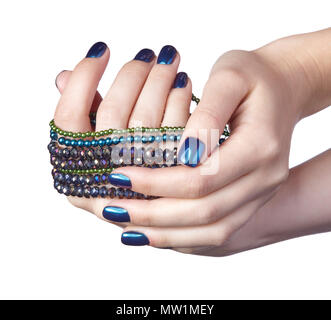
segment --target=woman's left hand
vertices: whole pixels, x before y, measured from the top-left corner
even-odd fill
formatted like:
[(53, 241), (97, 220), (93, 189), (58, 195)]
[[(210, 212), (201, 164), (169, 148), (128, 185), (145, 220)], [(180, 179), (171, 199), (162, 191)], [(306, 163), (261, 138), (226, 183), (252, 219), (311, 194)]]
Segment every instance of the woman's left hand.
[[(253, 52), (235, 51), (228, 52), (219, 59), (213, 68), (209, 79), (205, 87), (201, 101), (191, 116), (182, 137), (178, 159), (186, 165), (168, 168), (155, 169), (132, 167), (119, 168), (114, 171), (127, 177), (131, 182), (133, 190), (141, 193), (163, 197), (155, 200), (114, 200), (111, 205), (122, 208), (130, 218), (130, 224), (121, 236), (124, 243), (133, 245), (148, 244), (155, 247), (168, 248), (192, 252), (192, 248), (198, 252), (207, 247), (221, 247), (233, 233), (244, 225), (266, 202), (270, 200), (288, 176), (288, 162), (291, 137), (293, 129), (301, 114), (300, 106), (307, 104), (311, 99), (309, 81), (304, 81), (302, 66), (295, 59), (284, 57), (278, 60), (277, 53), (281, 44), (276, 43)], [(232, 131), (230, 138), (219, 147), (217, 145), (218, 139), (226, 123), (230, 123)], [(139, 242), (140, 237), (148, 241)]]

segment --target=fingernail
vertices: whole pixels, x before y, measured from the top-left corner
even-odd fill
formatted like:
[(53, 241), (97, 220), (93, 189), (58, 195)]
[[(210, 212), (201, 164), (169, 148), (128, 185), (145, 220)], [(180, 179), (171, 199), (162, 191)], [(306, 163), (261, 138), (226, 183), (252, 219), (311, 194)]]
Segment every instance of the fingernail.
[(127, 188), (131, 188), (132, 186), (130, 179), (126, 176), (122, 174), (118, 173), (113, 173), (109, 175), (109, 183), (110, 183), (115, 186), (118, 186)]
[(185, 140), (178, 153), (178, 158), (180, 162), (188, 166), (192, 167), (196, 167), (199, 163), (205, 149), (205, 144), (201, 141), (198, 139), (194, 137), (187, 137)]
[(64, 72), (68, 70), (63, 70), (56, 76), (55, 81), (55, 85), (58, 90), (57, 80), (60, 75)]
[(143, 61), (148, 63), (152, 61), (155, 55), (153, 50), (149, 49), (141, 49), (137, 54), (134, 59), (135, 60)]
[(98, 58), (102, 56), (106, 50), (107, 49), (107, 45), (105, 43), (101, 42), (97, 42), (90, 48), (86, 56), (86, 58)]
[(103, 217), (108, 220), (118, 222), (130, 222), (130, 218), (127, 210), (123, 208), (114, 206), (108, 206), (103, 209)]
[(185, 88), (187, 84), (188, 80), (188, 77), (186, 73), (184, 72), (179, 72), (176, 76), (176, 77), (174, 81), (173, 88)]
[(161, 50), (158, 57), (157, 62), (159, 64), (164, 64), (168, 65), (172, 63), (176, 55), (177, 51), (174, 47), (170, 45), (165, 45)]
[(149, 245), (149, 241), (147, 237), (142, 233), (137, 232), (133, 231), (123, 232), (121, 239), (121, 242), (126, 245), (137, 246)]

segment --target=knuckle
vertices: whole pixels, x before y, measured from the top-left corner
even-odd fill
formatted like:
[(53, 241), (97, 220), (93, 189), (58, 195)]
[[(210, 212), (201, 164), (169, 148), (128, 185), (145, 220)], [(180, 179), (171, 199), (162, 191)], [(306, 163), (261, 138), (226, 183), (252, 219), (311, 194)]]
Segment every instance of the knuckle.
[(218, 247), (224, 245), (224, 244), (228, 239), (230, 236), (232, 232), (229, 226), (224, 225), (226, 226), (223, 226), (221, 230), (216, 230), (211, 236), (211, 244)]
[(200, 216), (198, 217), (199, 223), (199, 224), (203, 225), (204, 224), (209, 224), (215, 222), (215, 221), (217, 218), (217, 213), (218, 211), (216, 207), (212, 205), (208, 205), (203, 207), (205, 208), (202, 211), (201, 209), (197, 212), (200, 212)]
[(169, 79), (173, 77), (173, 72), (167, 68), (163, 68), (165, 67), (162, 65), (155, 65), (149, 76), (149, 78), (151, 81), (152, 82), (156, 81), (157, 82), (165, 82), (169, 80)]
[(154, 233), (152, 237), (150, 237), (150, 242), (152, 246), (157, 247), (166, 247), (170, 246), (169, 243), (169, 239), (166, 233), (164, 232), (157, 232), (159, 233)]
[(188, 175), (187, 180), (188, 191), (186, 195), (189, 198), (199, 198), (205, 194), (206, 188), (206, 179), (203, 179), (202, 176), (195, 174), (190, 174), (192, 175)]
[(143, 225), (144, 226), (149, 227), (154, 225), (153, 212), (153, 204), (151, 200), (140, 200), (139, 207), (144, 209), (143, 210), (139, 210), (136, 215), (132, 215), (131, 219), (133, 224)]

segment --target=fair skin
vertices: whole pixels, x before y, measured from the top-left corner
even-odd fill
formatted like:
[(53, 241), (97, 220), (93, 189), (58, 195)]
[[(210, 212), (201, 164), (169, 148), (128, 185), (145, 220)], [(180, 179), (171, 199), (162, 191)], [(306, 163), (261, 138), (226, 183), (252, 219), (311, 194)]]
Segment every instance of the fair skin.
[[(130, 178), (134, 191), (163, 197), (155, 200), (95, 199), (69, 199), (74, 205), (92, 212), (101, 217), (103, 208), (109, 204), (127, 209), (130, 215), (131, 222), (125, 225), (125, 231), (132, 230), (144, 233), (153, 247), (169, 247), (181, 252), (218, 256), (225, 255), (298, 236), (331, 230), (330, 201), (326, 195), (331, 175), (329, 162), (331, 157), (329, 151), (302, 165), (289, 171), (288, 164), (291, 137), (295, 124), (303, 118), (324, 108), (331, 103), (331, 63), (327, 53), (330, 49), (331, 29), (285, 38), (253, 51), (231, 51), (220, 57), (214, 66), (204, 89), (200, 103), (188, 120), (189, 101), (191, 94), (191, 82), (186, 88), (170, 89), (179, 64), (178, 53), (172, 65), (160, 65), (133, 60), (124, 66), (103, 101), (95, 95), (98, 83), (109, 59), (109, 50), (100, 58), (83, 60), (72, 73), (63, 71), (58, 78), (58, 86), (63, 93), (55, 114), (55, 122), (64, 129), (74, 131), (90, 130), (88, 114), (92, 104), (97, 108), (97, 130), (131, 127), (138, 122), (145, 126), (157, 127), (161, 125), (178, 126), (187, 125), (180, 143), (188, 136), (196, 136), (206, 144), (207, 149), (199, 166), (194, 168), (183, 166), (158, 169), (131, 167), (120, 168), (116, 170)], [(199, 134), (199, 129), (222, 129), (227, 122), (231, 125), (231, 137), (219, 149)], [(214, 174), (202, 174), (206, 168), (218, 168)], [(313, 185), (318, 192), (307, 192)], [(323, 175), (318, 177), (319, 170), (323, 170)]]

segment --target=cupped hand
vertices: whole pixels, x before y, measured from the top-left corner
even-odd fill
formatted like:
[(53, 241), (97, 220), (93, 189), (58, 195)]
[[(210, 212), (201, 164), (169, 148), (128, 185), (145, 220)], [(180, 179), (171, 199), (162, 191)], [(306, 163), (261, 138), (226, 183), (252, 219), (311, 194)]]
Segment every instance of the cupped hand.
[[(110, 128), (119, 129), (125, 129), (129, 127), (174, 127), (185, 126), (189, 115), (189, 110), (192, 94), (192, 84), (186, 73), (182, 72), (177, 73), (180, 61), (180, 55), (173, 46), (164, 46), (157, 58), (152, 50), (146, 49), (139, 51), (135, 58), (124, 65), (119, 72), (111, 87), (103, 99), (97, 89), (100, 80), (106, 68), (110, 55), (110, 49), (103, 43), (97, 43), (91, 47), (85, 58), (79, 62), (73, 71), (63, 71), (57, 76), (56, 84), (61, 94), (55, 113), (54, 120), (56, 125), (65, 131), (83, 132), (92, 130), (89, 116), (90, 112), (96, 112), (96, 131), (106, 130)], [(75, 206), (92, 212), (104, 220), (111, 215), (115, 214), (111, 206), (115, 199), (89, 198), (81, 198), (68, 196), (69, 201)], [(119, 222), (128, 222), (120, 218), (113, 223), (124, 225)], [(164, 148), (168, 147), (165, 143)]]
[[(122, 235), (123, 240), (133, 231), (149, 240), (143, 243), (156, 247), (175, 248), (180, 251), (193, 253), (222, 246), (233, 233), (244, 225), (267, 201), (271, 199), (288, 176), (288, 163), (291, 137), (293, 129), (300, 116), (300, 104), (304, 103), (303, 96), (293, 89), (293, 78), (297, 77), (296, 70), (285, 58), (270, 55), (267, 49), (262, 48), (256, 51), (231, 51), (220, 57), (214, 66), (204, 89), (201, 101), (189, 119), (180, 142), (178, 158), (184, 165), (170, 168), (155, 169), (132, 167), (119, 168), (114, 171), (124, 175), (131, 181), (132, 189), (139, 192), (163, 197), (152, 201), (148, 200), (143, 201), (120, 199), (114, 200), (112, 205), (123, 208), (129, 216), (130, 224)], [(218, 139), (226, 123), (230, 123), (231, 135), (222, 145), (218, 147)]]

